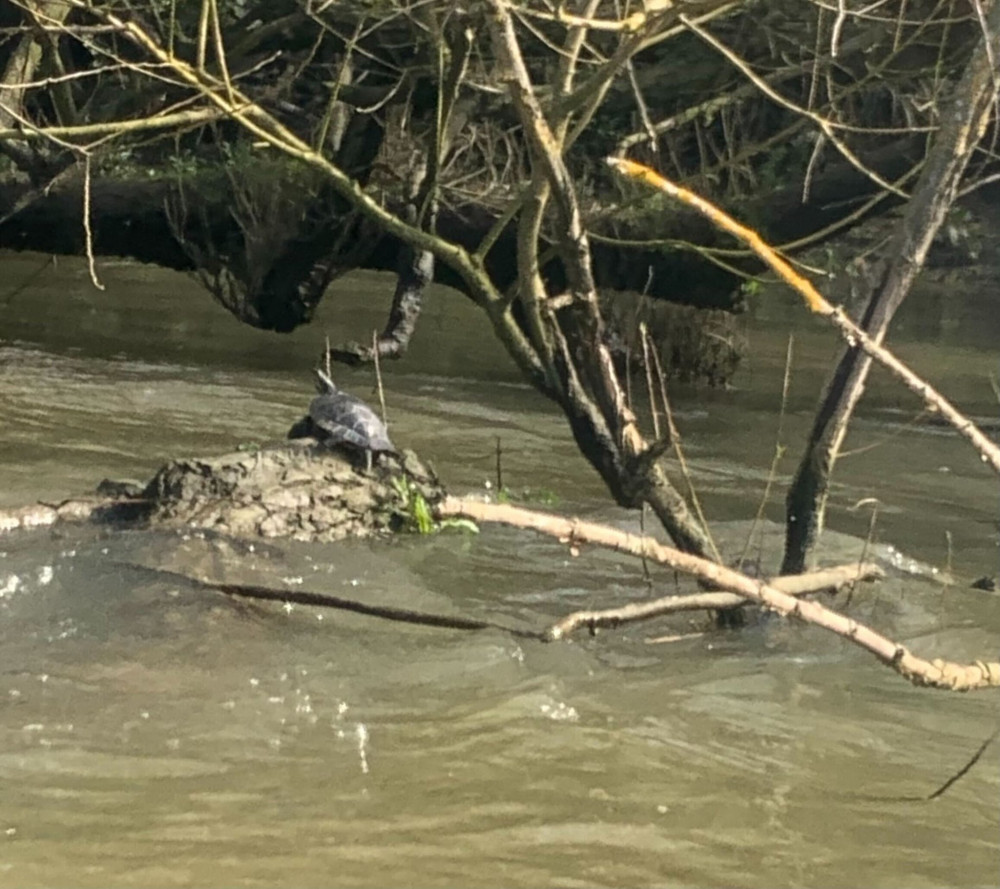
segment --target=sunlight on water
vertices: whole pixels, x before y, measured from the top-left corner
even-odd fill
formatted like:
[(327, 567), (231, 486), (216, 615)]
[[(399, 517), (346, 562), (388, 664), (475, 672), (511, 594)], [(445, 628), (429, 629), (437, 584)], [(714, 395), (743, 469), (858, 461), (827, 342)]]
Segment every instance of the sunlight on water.
[[(252, 604), (205, 592), (171, 572), (334, 593), (374, 602), (537, 628), (572, 610), (652, 596), (639, 566), (616, 554), (585, 550), (574, 559), (559, 542), (508, 529), (327, 547), (227, 541), (204, 533), (126, 532), (67, 526), (0, 538), (0, 885), (344, 885), (581, 886), (590, 885), (891, 886), (992, 885), (997, 865), (995, 826), (1000, 780), (992, 753), (934, 804), (899, 799), (929, 793), (960, 768), (995, 727), (995, 699), (986, 693), (952, 696), (913, 689), (868, 656), (818, 630), (763, 617), (739, 632), (718, 632), (690, 614), (549, 646), (497, 632), (459, 633), (298, 606)], [(218, 452), (242, 442), (281, 438), (311, 397), (308, 372), (328, 323), (282, 338), (243, 330), (178, 276), (123, 265), (110, 270), (108, 294), (96, 295), (61, 262), (64, 277), (23, 305), (0, 351), (0, 506), (88, 491), (105, 476), (146, 478), (169, 456)], [(995, 658), (1000, 621), (995, 595), (968, 589), (970, 578), (997, 572), (996, 483), (955, 438), (935, 428), (905, 426), (880, 394), (852, 432), (834, 491), (824, 562), (876, 558), (889, 578), (856, 591), (849, 610), (930, 657)], [(414, 355), (389, 370), (387, 392), (393, 437), (431, 458), (450, 488), (484, 494), (494, 481), (498, 436), (506, 485), (556, 497), (553, 507), (639, 532), (639, 517), (615, 508), (578, 454), (561, 417), (463, 326), (471, 310), (457, 297), (437, 293)], [(756, 334), (753, 362), (733, 392), (678, 392), (676, 409), (695, 480), (720, 547), (774, 570), (783, 541), (779, 494), (753, 522), (774, 449), (784, 333), (763, 326)], [(806, 432), (830, 341), (814, 335), (783, 431), (792, 455)], [(975, 353), (934, 345), (951, 391), (985, 415), (991, 398), (978, 389)], [(392, 282), (365, 275), (335, 295), (358, 325), (377, 326)], [(875, 539), (866, 543), (871, 512), (854, 506), (871, 495), (880, 498)], [(367, 397), (370, 375), (344, 371), (345, 385)], [(45, 303), (72, 289), (62, 316)], [(658, 575), (655, 593), (675, 591), (675, 579)], [(793, 464), (790, 455), (778, 470), (781, 491)], [(335, 338), (364, 334), (332, 325)]]

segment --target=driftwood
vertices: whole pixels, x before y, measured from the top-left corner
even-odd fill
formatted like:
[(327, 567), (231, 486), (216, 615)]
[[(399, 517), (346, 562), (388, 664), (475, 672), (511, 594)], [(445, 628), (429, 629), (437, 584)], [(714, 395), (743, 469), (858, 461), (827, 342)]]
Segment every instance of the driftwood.
[[(235, 598), (280, 603), (287, 608), (296, 605), (352, 612), (385, 620), (438, 628), (465, 631), (499, 630), (518, 638), (549, 642), (564, 638), (578, 626), (609, 626), (679, 611), (728, 609), (746, 604), (746, 600), (735, 594), (720, 592), (670, 597), (603, 611), (572, 613), (547, 630), (538, 630), (485, 619), (422, 611), (385, 604), (377, 604), (323, 592), (267, 586), (259, 584), (219, 582), (196, 574), (128, 562), (121, 564), (134, 570), (147, 571), (159, 577), (176, 578)], [(820, 592), (835, 592), (846, 585), (883, 576), (881, 569), (875, 564), (841, 566), (800, 575), (774, 579), (773, 584), (792, 596)]]
[(17, 530), (25, 530), (50, 526), (60, 522), (109, 521), (124, 521), (126, 515), (142, 518), (149, 512), (146, 502), (142, 499), (101, 496), (84, 496), (56, 502), (40, 502), (26, 506), (0, 509), (0, 534)]
[[(720, 592), (668, 597), (649, 602), (632, 604), (605, 611), (575, 612), (545, 631), (516, 626), (491, 620), (430, 612), (384, 604), (375, 604), (329, 593), (242, 583), (224, 583), (186, 572), (129, 563), (121, 563), (131, 569), (147, 571), (158, 576), (175, 578), (237, 598), (281, 603), (287, 608), (296, 605), (346, 611), (395, 622), (464, 631), (499, 630), (518, 638), (549, 642), (566, 637), (579, 626), (610, 626), (679, 611), (728, 609), (746, 604), (746, 599), (732, 593)], [(790, 595), (837, 591), (860, 580), (870, 580), (884, 576), (881, 568), (872, 564), (838, 566), (806, 574), (773, 579), (772, 584)]]
[[(916, 685), (962, 691), (1000, 685), (1000, 662), (980, 661), (967, 665), (940, 660), (929, 661), (912, 654), (908, 649), (849, 617), (831, 610), (816, 602), (796, 598), (765, 581), (751, 578), (734, 570), (664, 544), (651, 538), (639, 536), (597, 524), (524, 509), (504, 504), (493, 504), (447, 497), (436, 508), (440, 517), (462, 516), (478, 521), (496, 522), (534, 530), (556, 537), (573, 547), (587, 543), (631, 554), (692, 575), (720, 589), (732, 592), (786, 617), (792, 617), (821, 627), (855, 643)], [(558, 623), (548, 630), (549, 639), (563, 638), (564, 632)]]
[[(580, 627), (586, 627), (592, 631), (599, 627), (611, 627), (683, 611), (702, 610), (720, 611), (747, 605), (747, 597), (727, 592), (704, 592), (690, 595), (673, 595), (642, 602), (634, 602), (615, 608), (596, 610), (583, 610), (571, 613), (554, 624), (547, 630), (547, 637), (554, 639), (564, 638)], [(768, 585), (790, 596), (799, 596), (816, 593), (836, 593), (841, 589), (863, 581), (871, 581), (883, 577), (884, 573), (879, 566), (869, 563), (860, 563), (823, 569), (799, 575), (791, 575), (767, 579)]]

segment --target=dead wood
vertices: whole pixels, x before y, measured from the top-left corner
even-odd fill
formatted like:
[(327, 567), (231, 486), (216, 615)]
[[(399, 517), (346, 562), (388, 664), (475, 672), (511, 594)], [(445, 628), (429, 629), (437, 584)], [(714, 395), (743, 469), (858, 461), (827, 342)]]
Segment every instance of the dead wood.
[[(859, 325), (877, 346), (885, 336), (895, 313), (912, 288), (937, 233), (956, 199), (965, 169), (981, 140), (997, 103), (996, 53), (1000, 47), (1000, 4), (994, 3), (987, 16), (982, 16), (983, 35), (950, 99), (923, 169), (894, 233), (879, 261), (883, 268), (881, 278), (871, 291)], [(824, 523), (831, 476), (854, 409), (861, 398), (873, 357), (878, 357), (871, 349), (847, 335), (847, 348), (842, 352), (822, 396), (807, 443), (786, 499), (788, 521), (782, 573), (803, 571)], [(962, 420), (949, 418), (958, 427)]]
[(385, 604), (378, 604), (326, 593), (298, 589), (294, 590), (257, 584), (219, 582), (195, 574), (158, 567), (151, 567), (131, 562), (118, 562), (122, 566), (147, 573), (158, 578), (174, 579), (235, 598), (280, 603), (287, 608), (296, 605), (352, 612), (385, 620), (423, 626), (464, 631), (496, 629), (520, 638), (544, 640), (544, 634), (540, 631), (507, 625), (488, 620), (422, 611)]
[(963, 414), (932, 386), (912, 371), (890, 351), (848, 317), (842, 308), (832, 306), (808, 279), (802, 276), (753, 230), (741, 224), (706, 199), (674, 183), (645, 166), (619, 158), (608, 158), (609, 165), (630, 178), (637, 179), (699, 210), (720, 227), (746, 243), (763, 259), (782, 280), (798, 292), (812, 311), (829, 319), (851, 347), (859, 349), (879, 362), (923, 400), (928, 409), (942, 417), (977, 449), (982, 460), (1000, 474), (1000, 448), (979, 429), (974, 422)]
[[(635, 535), (602, 525), (528, 510), (506, 504), (493, 504), (447, 497), (435, 508), (440, 517), (464, 517), (483, 522), (497, 522), (548, 534), (575, 548), (581, 544), (591, 544), (640, 557), (692, 575), (720, 589), (729, 591), (779, 614), (819, 626), (860, 646), (915, 685), (960, 691), (1000, 686), (1000, 662), (978, 661), (972, 664), (960, 664), (939, 659), (928, 661), (913, 654), (905, 647), (847, 616), (831, 610), (817, 602), (800, 599), (783, 591), (766, 581), (751, 578), (734, 570), (669, 546), (651, 538)], [(547, 633), (549, 639), (565, 638), (558, 622)]]
[(60, 522), (104, 521), (109, 523), (142, 520), (151, 510), (151, 503), (141, 498), (125, 498), (98, 496), (83, 496), (52, 503), (40, 502), (24, 506), (0, 509), (0, 534), (17, 530), (27, 530), (50, 526)]
[[(745, 597), (729, 592), (705, 592), (688, 595), (673, 595), (642, 602), (632, 602), (616, 608), (574, 611), (551, 626), (546, 633), (551, 638), (564, 638), (580, 627), (586, 627), (592, 631), (601, 626), (611, 627), (684, 611), (701, 610), (717, 611), (735, 608), (748, 604)], [(804, 574), (772, 578), (765, 581), (768, 585), (791, 596), (799, 596), (814, 593), (834, 593), (845, 587), (863, 581), (872, 581), (883, 577), (884, 573), (878, 565), (868, 563), (837, 566)]]

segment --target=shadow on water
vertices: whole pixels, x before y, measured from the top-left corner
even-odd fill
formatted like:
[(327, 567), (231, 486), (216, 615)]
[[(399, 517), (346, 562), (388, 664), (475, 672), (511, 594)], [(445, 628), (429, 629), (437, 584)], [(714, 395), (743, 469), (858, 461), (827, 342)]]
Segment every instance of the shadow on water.
[[(995, 876), (996, 761), (984, 761), (933, 805), (872, 800), (929, 792), (960, 767), (995, 726), (995, 700), (988, 693), (958, 697), (912, 689), (852, 647), (809, 628), (762, 618), (741, 632), (719, 633), (690, 615), (546, 646), (492, 631), (466, 633), (403, 625), (346, 613), (240, 602), (184, 582), (169, 571), (333, 593), (366, 601), (539, 627), (575, 608), (612, 605), (649, 594), (639, 566), (617, 555), (586, 550), (574, 559), (560, 543), (509, 529), (322, 547), (278, 543), (247, 546), (199, 534), (61, 528), (0, 538), (0, 885), (554, 885), (925, 886), (990, 884)], [(63, 263), (49, 288), (69, 294), (61, 323), (35, 293), (0, 350), (0, 502), (10, 504), (82, 491), (105, 475), (146, 477), (167, 456), (225, 450), (240, 440), (281, 437), (309, 398), (307, 373), (325, 326), (285, 339), (239, 329), (198, 294), (178, 294), (178, 276), (116, 265), (120, 286), (102, 297), (84, 290), (76, 268)], [(852, 435), (852, 446), (878, 445), (843, 462), (824, 548), (825, 562), (858, 558), (869, 517), (847, 508), (876, 490), (884, 503), (873, 554), (890, 572), (887, 582), (858, 590), (849, 611), (931, 656), (993, 657), (1000, 624), (994, 596), (966, 589), (969, 577), (996, 570), (995, 483), (953, 437), (909, 428), (901, 449), (886, 418), (873, 409)], [(493, 475), (495, 438), (503, 438), (507, 483), (558, 496), (556, 507), (638, 531), (637, 517), (612, 507), (552, 408), (519, 383), (497, 356), (492, 371), (477, 334), (462, 332), (464, 303), (437, 293), (440, 317), (421, 332), (427, 350), (392, 368), (387, 383), (393, 435), (428, 456), (454, 490), (480, 490)], [(773, 451), (783, 334), (763, 328), (756, 336), (755, 375), (734, 392), (679, 396), (677, 408), (698, 486), (724, 552), (743, 549)], [(385, 279), (363, 276), (340, 285), (338, 299), (357, 299), (361, 330), (331, 329), (334, 338), (359, 337), (378, 320)], [(775, 565), (783, 538), (777, 502), (750, 543), (767, 567)], [(809, 421), (812, 352), (803, 356), (802, 392), (785, 425), (792, 451)], [(366, 395), (371, 380), (352, 371), (346, 384)], [(106, 300), (128, 322), (102, 324)], [(968, 402), (985, 410), (990, 398), (970, 389)], [(960, 383), (976, 356), (958, 356)], [(659, 577), (657, 593), (674, 589), (674, 577)]]

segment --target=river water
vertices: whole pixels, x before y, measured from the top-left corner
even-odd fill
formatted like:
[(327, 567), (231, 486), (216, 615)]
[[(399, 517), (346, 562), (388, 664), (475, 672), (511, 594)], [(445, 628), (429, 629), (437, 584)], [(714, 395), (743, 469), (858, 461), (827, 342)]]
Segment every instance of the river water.
[[(546, 646), (494, 632), (470, 633), (415, 627), (343, 613), (246, 605), (190, 587), (158, 569), (175, 569), (538, 627), (579, 607), (607, 606), (675, 589), (674, 577), (655, 574), (652, 593), (639, 565), (589, 549), (574, 558), (558, 542), (507, 529), (320, 547), (271, 543), (248, 547), (202, 535), (64, 527), (0, 537), (0, 886), (389, 886), (996, 886), (1000, 787), (995, 747), (939, 800), (915, 803), (960, 769), (998, 724), (996, 694), (955, 695), (914, 689), (863, 653), (815, 629), (768, 619), (729, 633), (709, 630), (701, 617), (682, 617)], [(186, 277), (124, 263), (101, 262), (105, 292), (93, 289), (80, 262), (6, 255), (0, 305), (0, 507), (63, 498), (108, 477), (147, 478), (167, 457), (225, 452), (242, 442), (281, 438), (310, 398), (309, 371), (327, 334), (335, 341), (368, 337), (385, 312), (392, 280), (363, 273), (335, 284), (315, 324), (288, 337), (240, 327)], [(997, 595), (969, 589), (972, 578), (997, 572), (997, 482), (955, 434), (913, 420), (919, 406), (890, 380), (877, 373), (838, 470), (821, 562), (836, 563), (861, 556), (872, 512), (862, 498), (880, 500), (871, 552), (889, 572), (886, 582), (857, 590), (847, 610), (927, 656), (997, 659), (1000, 619)], [(464, 298), (433, 290), (410, 357), (384, 369), (392, 438), (429, 458), (453, 493), (485, 493), (501, 438), (505, 485), (546, 507), (638, 530), (638, 518), (612, 505), (552, 406), (525, 387)], [(832, 334), (783, 297), (773, 297), (747, 321), (752, 352), (730, 392), (676, 391), (674, 406), (697, 488), (719, 544), (731, 556), (743, 550), (763, 492), (779, 426), (780, 383), (788, 332), (795, 328), (793, 378), (780, 438), (789, 450), (750, 548), (772, 570), (780, 557), (782, 497), (835, 343)], [(996, 417), (998, 318), (981, 297), (918, 296), (899, 322), (899, 351), (977, 417)], [(343, 384), (363, 397), (372, 393), (369, 371), (339, 371)]]

